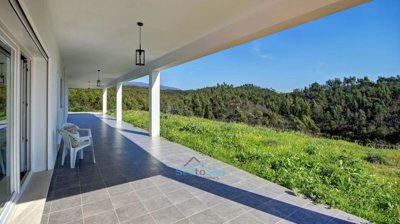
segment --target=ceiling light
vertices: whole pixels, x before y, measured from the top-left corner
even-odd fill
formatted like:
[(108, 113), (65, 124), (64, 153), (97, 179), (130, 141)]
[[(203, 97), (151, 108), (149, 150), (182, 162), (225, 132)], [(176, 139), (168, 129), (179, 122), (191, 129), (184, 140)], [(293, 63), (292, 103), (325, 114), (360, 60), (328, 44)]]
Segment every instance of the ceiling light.
[(98, 71), (98, 78), (97, 83), (97, 87), (101, 87), (101, 82), (99, 76), (100, 70), (96, 70)]
[(136, 53), (135, 57), (136, 65), (139, 66), (144, 66), (145, 64), (145, 50), (143, 49), (141, 49), (141, 28), (143, 25), (143, 23), (142, 22), (138, 22), (137, 24), (139, 27), (139, 49), (136, 49)]

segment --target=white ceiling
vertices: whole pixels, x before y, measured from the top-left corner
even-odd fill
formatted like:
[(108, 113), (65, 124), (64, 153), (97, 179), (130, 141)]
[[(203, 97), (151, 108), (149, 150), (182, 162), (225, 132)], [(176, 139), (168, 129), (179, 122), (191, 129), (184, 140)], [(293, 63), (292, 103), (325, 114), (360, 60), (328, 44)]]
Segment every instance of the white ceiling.
[[(101, 80), (110, 85), (120, 81), (125, 81), (145, 75), (151, 70), (169, 67), (181, 63), (257, 38), (306, 22), (361, 3), (367, 0), (309, 0), (305, 1), (291, 0), (47, 0), (48, 7), (54, 31), (67, 72), (70, 87), (86, 87), (89, 80), (94, 83), (97, 78), (97, 70), (101, 68)], [(142, 32), (142, 46), (146, 51), (146, 60), (147, 64), (145, 68), (135, 68), (134, 63), (134, 51), (138, 46), (138, 29), (136, 24), (139, 20), (145, 23)]]

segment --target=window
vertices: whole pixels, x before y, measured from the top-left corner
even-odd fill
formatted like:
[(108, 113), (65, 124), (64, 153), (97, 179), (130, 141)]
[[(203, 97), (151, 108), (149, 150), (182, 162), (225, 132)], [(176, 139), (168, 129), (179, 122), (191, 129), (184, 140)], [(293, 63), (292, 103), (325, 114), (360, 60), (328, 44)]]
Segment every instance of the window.
[(11, 156), (12, 150), (10, 132), (10, 125), (12, 122), (13, 116), (10, 116), (10, 108), (12, 104), (11, 91), (11, 84), (10, 79), (12, 72), (11, 53), (10, 55), (11, 50), (8, 46), (0, 42), (0, 71), (2, 78), (0, 85), (0, 212), (6, 203), (12, 195), (11, 184)]

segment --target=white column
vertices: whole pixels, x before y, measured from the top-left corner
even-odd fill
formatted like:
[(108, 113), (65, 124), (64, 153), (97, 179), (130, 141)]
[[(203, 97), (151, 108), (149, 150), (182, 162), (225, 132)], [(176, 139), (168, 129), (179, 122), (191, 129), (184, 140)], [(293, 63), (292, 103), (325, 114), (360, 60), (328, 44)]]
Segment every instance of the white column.
[(103, 87), (102, 98), (103, 103), (102, 101), (103, 114), (106, 114), (107, 112), (107, 88), (105, 87)]
[(150, 136), (155, 137), (160, 135), (160, 72), (158, 71), (153, 71), (151, 75), (149, 77), (149, 132)]
[(122, 89), (123, 83), (118, 83), (116, 86), (116, 119), (117, 121), (121, 121), (122, 119)]

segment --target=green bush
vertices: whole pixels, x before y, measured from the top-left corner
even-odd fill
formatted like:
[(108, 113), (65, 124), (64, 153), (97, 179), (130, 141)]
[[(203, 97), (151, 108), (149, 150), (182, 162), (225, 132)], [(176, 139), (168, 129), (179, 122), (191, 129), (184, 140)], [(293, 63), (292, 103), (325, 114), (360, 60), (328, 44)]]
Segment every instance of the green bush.
[(371, 153), (367, 155), (365, 159), (367, 161), (374, 164), (387, 164), (387, 162), (385, 158), (380, 154), (377, 154)]

